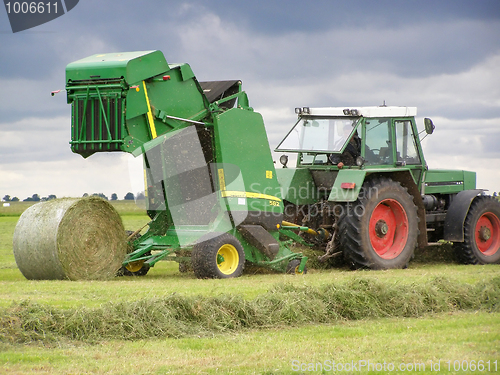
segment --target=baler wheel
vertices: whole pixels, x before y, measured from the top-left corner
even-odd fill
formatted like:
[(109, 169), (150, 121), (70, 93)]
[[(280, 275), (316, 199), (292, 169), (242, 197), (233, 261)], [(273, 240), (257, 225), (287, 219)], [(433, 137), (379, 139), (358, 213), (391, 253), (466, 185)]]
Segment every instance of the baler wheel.
[[(131, 262), (126, 266), (122, 266), (117, 276), (144, 276), (150, 271), (150, 266), (146, 264), (144, 260), (138, 260), (140, 261)], [(132, 242), (136, 240), (142, 236), (138, 234), (131, 239)], [(135, 232), (132, 231), (126, 231), (127, 238), (128, 237)], [(129, 251), (130, 253), (133, 249), (129, 242)], [(145, 254), (147, 255), (151, 255), (151, 251)]]
[(413, 198), (400, 183), (386, 178), (374, 178), (365, 182), (357, 200), (354, 204), (345, 207), (348, 211), (340, 223), (339, 238), (345, 257), (351, 264), (355, 268), (389, 269), (396, 268), (406, 268), (412, 257), (416, 246), (418, 233), (418, 223), (417, 208), (413, 202)]
[(307, 268), (305, 267), (302, 273), (298, 271), (301, 261), (299, 259), (295, 259), (293, 260), (292, 260), (288, 263), (286, 271), (287, 274), (302, 275), (307, 273)]
[(137, 261), (129, 263), (127, 266), (123, 267), (121, 271), (124, 276), (145, 276), (148, 272), (151, 266), (144, 264), (144, 260), (141, 261)]
[(230, 278), (239, 277), (243, 271), (245, 260), (245, 256), (243, 248), (239, 241), (233, 236), (226, 233), (215, 236), (211, 233), (207, 239), (202, 238), (193, 248), (192, 253), (192, 264), (195, 275), (199, 278)]
[(472, 203), (470, 207), (464, 223), (464, 242), (454, 244), (455, 251), (461, 262), (468, 264), (495, 264), (500, 263), (500, 203), (497, 199), (487, 196), (482, 197), (477, 197)]

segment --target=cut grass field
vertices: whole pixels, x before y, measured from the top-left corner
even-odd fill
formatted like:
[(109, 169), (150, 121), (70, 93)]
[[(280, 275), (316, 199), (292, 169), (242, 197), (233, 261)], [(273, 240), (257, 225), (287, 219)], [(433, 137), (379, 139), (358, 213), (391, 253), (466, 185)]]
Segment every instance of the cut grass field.
[[(445, 361), (500, 361), (500, 266), (462, 266), (453, 262), (450, 249), (445, 246), (427, 249), (419, 253), (409, 269), (385, 271), (350, 271), (346, 268), (311, 270), (307, 275), (299, 277), (279, 274), (244, 274), (242, 278), (227, 280), (197, 280), (192, 273), (178, 273), (177, 263), (161, 262), (144, 278), (119, 278), (109, 281), (76, 282), (64, 281), (28, 281), (17, 270), (12, 251), (12, 237), (17, 217), (4, 215), (0, 219), (0, 355), (1, 373), (111, 373), (115, 374), (216, 373), (265, 373), (272, 374), (308, 372), (308, 363), (367, 361), (374, 363), (423, 363), (428, 367), (420, 373), (431, 373), (430, 364), (441, 360), (441, 371), (446, 369)], [(147, 223), (148, 218), (130, 202), (116, 202), (127, 229), (136, 229)]]
[[(311, 364), (332, 362), (341, 363), (368, 361), (374, 363), (425, 364), (425, 371), (418, 371), (419, 374), (436, 374), (429, 367), (441, 361), (441, 373), (467, 373), (446, 371), (446, 361), (492, 361), (498, 360), (499, 332), (498, 316), (487, 313), (462, 313), (439, 314), (428, 317), (408, 319), (374, 319), (363, 321), (345, 321), (332, 324), (306, 325), (298, 327), (282, 327), (223, 334), (203, 338), (193, 337), (177, 339), (119, 340), (106, 340), (94, 345), (82, 343), (59, 343), (55, 345), (0, 345), (0, 360), (4, 373), (73, 374), (91, 373), (96, 374), (289, 374), (306, 373), (306, 371), (294, 371), (294, 364), (305, 364), (305, 369)], [(367, 371), (353, 372), (346, 371), (341, 373), (367, 373)], [(307, 371), (307, 373), (321, 373), (321, 371)], [(480, 373), (496, 373), (493, 371), (484, 371)], [(387, 373), (380, 371), (371, 373)]]

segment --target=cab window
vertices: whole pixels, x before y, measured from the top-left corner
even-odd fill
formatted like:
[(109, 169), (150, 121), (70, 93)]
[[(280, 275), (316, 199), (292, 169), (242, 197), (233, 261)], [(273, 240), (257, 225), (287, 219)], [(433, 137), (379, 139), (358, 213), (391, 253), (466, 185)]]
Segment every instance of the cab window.
[(396, 154), (398, 162), (404, 162), (404, 164), (420, 164), (420, 159), (418, 154), (411, 122), (412, 121), (407, 120), (403, 121), (395, 121), (396, 137)]
[(386, 165), (393, 164), (393, 157), (390, 132), (390, 119), (386, 118), (371, 118), (366, 120), (365, 125), (366, 129), (364, 155), (366, 164), (371, 165)]
[(302, 154), (301, 155), (300, 164), (303, 165), (325, 165), (328, 163), (328, 159), (327, 154), (318, 154), (304, 153)]

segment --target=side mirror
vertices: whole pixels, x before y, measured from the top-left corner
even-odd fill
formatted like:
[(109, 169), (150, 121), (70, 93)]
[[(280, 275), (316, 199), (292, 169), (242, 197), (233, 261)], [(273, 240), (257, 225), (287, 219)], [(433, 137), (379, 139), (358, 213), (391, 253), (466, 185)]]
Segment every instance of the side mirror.
[(427, 134), (432, 134), (435, 128), (435, 126), (432, 121), (431, 119), (427, 118), (424, 119), (425, 130)]

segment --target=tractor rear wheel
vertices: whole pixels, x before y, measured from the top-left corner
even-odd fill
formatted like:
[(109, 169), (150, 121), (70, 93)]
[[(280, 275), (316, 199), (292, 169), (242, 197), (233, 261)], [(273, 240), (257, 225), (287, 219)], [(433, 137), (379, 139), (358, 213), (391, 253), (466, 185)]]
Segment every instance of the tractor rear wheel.
[(464, 242), (454, 244), (455, 251), (461, 262), (468, 264), (493, 264), (500, 263), (500, 202), (493, 197), (487, 196), (475, 198), (470, 207), (464, 223)]
[(405, 268), (412, 258), (417, 241), (418, 231), (418, 221), (417, 210), (412, 197), (399, 183), (387, 178), (374, 178), (365, 182), (358, 196), (358, 200), (351, 205), (346, 205), (346, 214), (341, 221), (339, 227), (340, 243), (344, 252), (344, 256), (351, 264), (355, 268), (390, 269), (395, 268)]
[(227, 233), (216, 235), (216, 238), (212, 232), (207, 239), (202, 238), (193, 248), (191, 258), (193, 270), (197, 278), (218, 278), (222, 279), (239, 277), (242, 273), (244, 268), (245, 258), (244, 249), (238, 240), (233, 236)]

